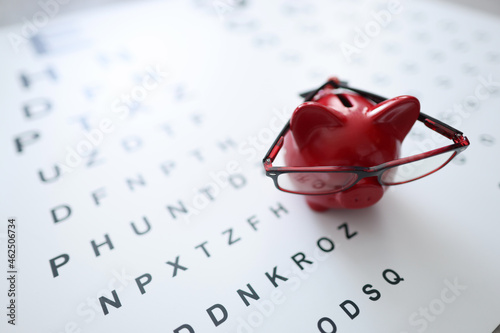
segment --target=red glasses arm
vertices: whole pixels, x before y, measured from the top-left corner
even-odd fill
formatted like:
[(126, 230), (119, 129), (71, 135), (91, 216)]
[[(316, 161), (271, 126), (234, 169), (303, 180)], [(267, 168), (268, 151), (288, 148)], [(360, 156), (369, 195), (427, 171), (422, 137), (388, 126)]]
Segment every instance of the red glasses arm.
[(464, 134), (460, 131), (444, 123), (437, 119), (420, 112), (418, 120), (424, 123), (428, 127), (433, 130), (455, 141), (459, 138)]
[(284, 141), (284, 137), (287, 132), (289, 129), (290, 125), (290, 121), (289, 120), (281, 131), (277, 138), (271, 146), (264, 158), (263, 161), (264, 164), (269, 164), (273, 162), (280, 149), (282, 148)]

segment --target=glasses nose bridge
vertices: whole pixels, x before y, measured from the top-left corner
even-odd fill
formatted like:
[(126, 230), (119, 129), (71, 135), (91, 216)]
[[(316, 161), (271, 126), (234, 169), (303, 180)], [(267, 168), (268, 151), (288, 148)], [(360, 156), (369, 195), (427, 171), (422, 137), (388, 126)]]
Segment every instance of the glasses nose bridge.
[(358, 178), (355, 183), (351, 187), (357, 184), (361, 181), (367, 179), (367, 180), (372, 179), (381, 185), (380, 178), (381, 174), (385, 171), (385, 167), (384, 169), (376, 170), (363, 171), (359, 171), (357, 172), (358, 176)]

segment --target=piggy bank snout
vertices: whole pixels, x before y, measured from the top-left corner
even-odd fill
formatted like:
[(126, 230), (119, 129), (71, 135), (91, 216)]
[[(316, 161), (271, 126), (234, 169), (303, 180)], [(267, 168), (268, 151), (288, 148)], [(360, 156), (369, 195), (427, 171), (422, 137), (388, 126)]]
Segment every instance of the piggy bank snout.
[(381, 199), (384, 193), (384, 189), (378, 182), (376, 179), (364, 179), (357, 184), (351, 188), (339, 194), (339, 198), (340, 204), (343, 208), (352, 209), (356, 209), (363, 208), (371, 206), (377, 202)]

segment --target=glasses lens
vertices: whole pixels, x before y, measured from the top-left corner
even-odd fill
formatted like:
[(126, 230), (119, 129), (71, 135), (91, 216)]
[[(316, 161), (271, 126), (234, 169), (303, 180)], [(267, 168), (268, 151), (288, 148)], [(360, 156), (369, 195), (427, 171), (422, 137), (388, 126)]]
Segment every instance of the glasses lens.
[(382, 184), (387, 185), (395, 185), (408, 182), (414, 180), (424, 177), (438, 170), (447, 164), (456, 154), (456, 153), (452, 151), (433, 156), (412, 162), (388, 169), (382, 174), (380, 179)]
[(357, 177), (356, 173), (345, 173), (337, 172), (333, 173), (309, 172), (294, 172), (292, 173), (283, 173), (278, 176), (278, 185), (280, 189), (294, 193), (303, 194), (327, 194), (341, 191), (349, 187), (356, 181)]

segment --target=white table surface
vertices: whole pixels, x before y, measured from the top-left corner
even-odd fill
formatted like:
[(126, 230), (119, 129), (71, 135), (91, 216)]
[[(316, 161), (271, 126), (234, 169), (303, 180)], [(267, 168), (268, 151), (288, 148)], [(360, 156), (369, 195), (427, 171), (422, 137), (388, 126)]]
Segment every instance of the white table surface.
[[(20, 22), (22, 22), (23, 17), (29, 17), (40, 9), (38, 1), (28, 0), (0, 0), (0, 26), (3, 26)], [(57, 14), (62, 14), (88, 8), (106, 5), (112, 3), (138, 1), (136, 0), (72, 0), (65, 4), (60, 6), (60, 12)], [(499, 16), (500, 16), (500, 1), (496, 0), (438, 0), (458, 4)], [(47, 1), (40, 1), (46, 4)]]

